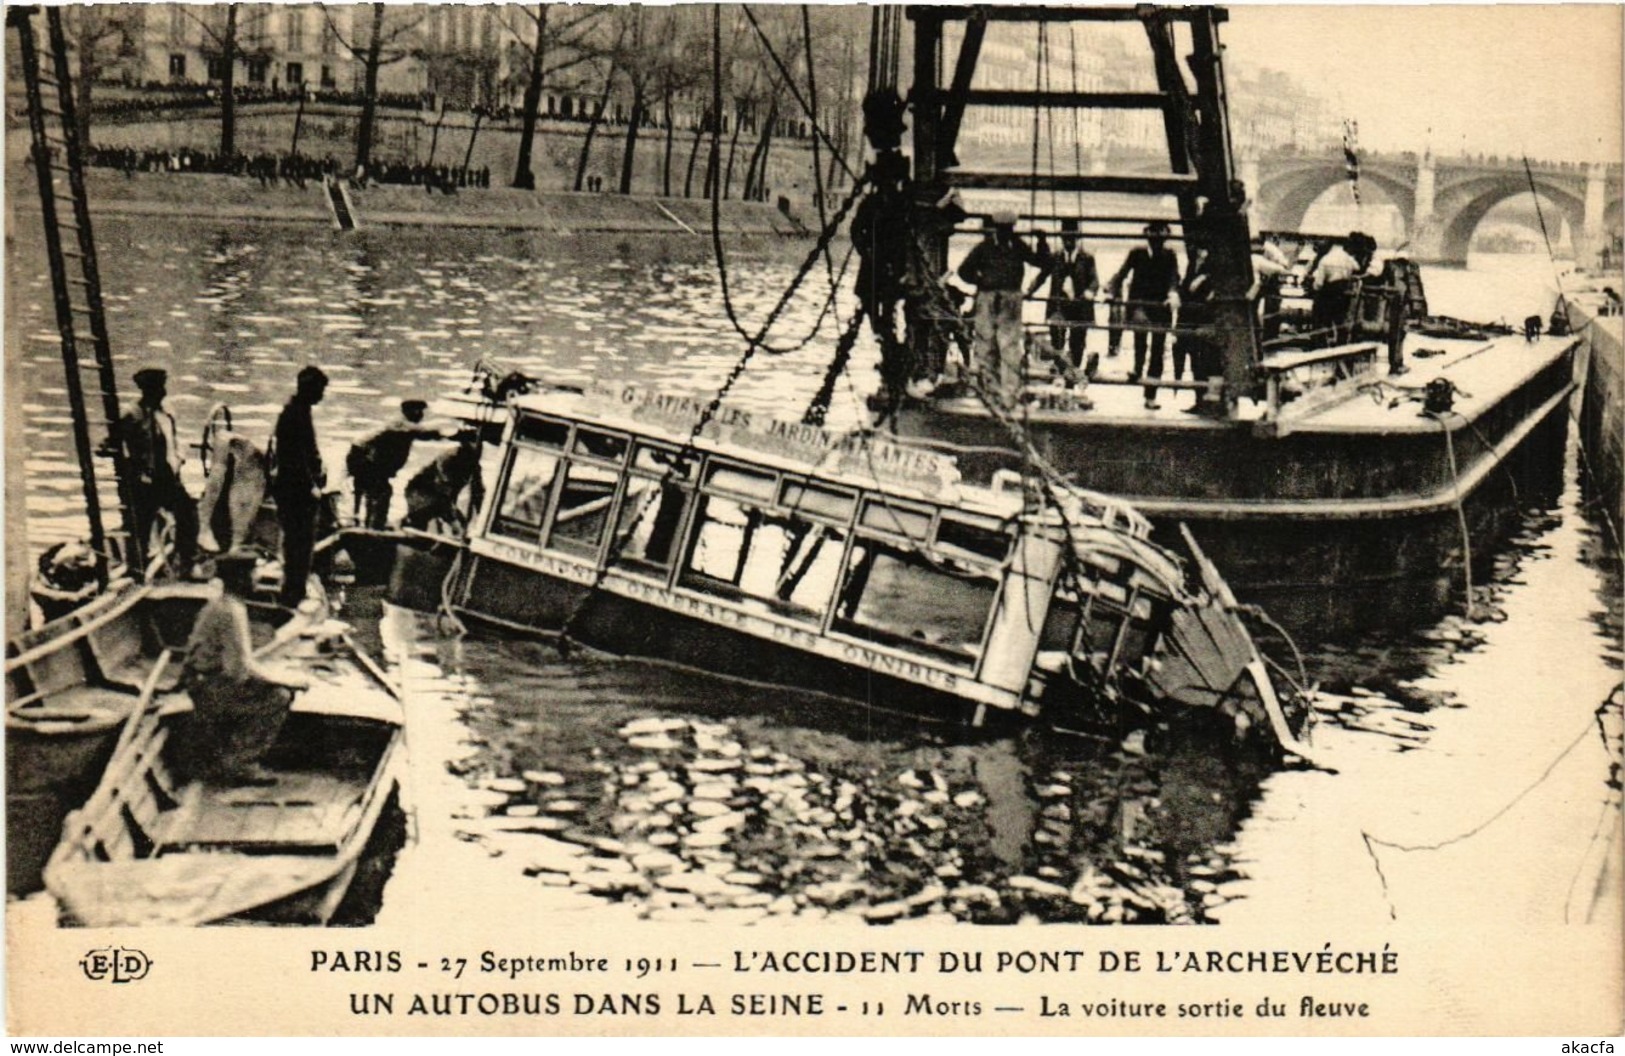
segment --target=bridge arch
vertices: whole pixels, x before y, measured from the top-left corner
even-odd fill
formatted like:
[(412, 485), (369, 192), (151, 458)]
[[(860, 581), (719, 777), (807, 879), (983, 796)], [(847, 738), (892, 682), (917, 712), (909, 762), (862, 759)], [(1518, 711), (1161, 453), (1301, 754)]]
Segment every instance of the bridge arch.
[[(1319, 165), (1294, 167), (1262, 178), (1255, 200), (1262, 208), (1258, 226), (1264, 229), (1300, 230), (1310, 208), (1325, 192), (1347, 181), (1347, 173), (1342, 164), (1328, 163)], [(1367, 168), (1361, 172), (1361, 183), (1379, 187), (1402, 215), (1407, 231), (1412, 227), (1415, 209), (1415, 184), (1383, 169)]]
[[(1436, 199), (1434, 215), (1440, 230), (1439, 258), (1448, 261), (1466, 262), (1472, 235), (1489, 211), (1502, 202), (1530, 193), (1530, 181), (1526, 176), (1510, 174), (1503, 176), (1476, 177), (1452, 186)], [(1556, 241), (1563, 218), (1568, 220), (1572, 232), (1577, 236), (1584, 226), (1584, 199), (1569, 187), (1535, 176), (1534, 184), (1543, 199), (1558, 205), (1559, 215), (1545, 214), (1545, 220), (1551, 236)]]

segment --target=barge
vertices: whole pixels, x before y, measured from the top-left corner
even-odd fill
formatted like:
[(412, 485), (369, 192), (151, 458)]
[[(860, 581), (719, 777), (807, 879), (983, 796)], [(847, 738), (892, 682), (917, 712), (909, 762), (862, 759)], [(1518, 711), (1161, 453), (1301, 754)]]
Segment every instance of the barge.
[[(1231, 140), (1218, 7), (976, 7), (910, 6), (914, 61), (907, 105), (909, 152), (901, 122), (870, 122), (873, 193), (893, 195), (909, 247), (895, 258), (875, 244), (870, 263), (902, 276), (895, 289), (865, 304), (882, 349), (882, 377), (918, 379), (906, 389), (890, 381), (884, 411), (897, 433), (961, 451), (965, 472), (981, 480), (1025, 457), (1000, 418), (1018, 416), (1032, 447), (1082, 486), (1120, 496), (1147, 514), (1167, 538), (1181, 522), (1193, 528), (1243, 600), (1263, 604), (1285, 626), (1322, 635), (1431, 619), (1460, 599), (1472, 557), (1487, 553), (1538, 489), (1555, 487), (1573, 378), (1574, 337), (1517, 333), (1436, 335), (1415, 266), (1402, 258), (1375, 260), (1375, 241), (1357, 231), (1330, 237), (1254, 231)], [(1075, 390), (1082, 362), (1063, 379), (1039, 379), (989, 408), (983, 308), (965, 316), (946, 276), (1001, 211), (1016, 214), (1008, 226), (1029, 257), (1021, 322), (1030, 348), (1055, 343), (1076, 326), (1171, 345), (1176, 366), (1189, 352), (1195, 379), (1139, 377), (1108, 355), (1083, 392)], [(981, 163), (959, 135), (968, 107), (1082, 112), (1139, 111), (1161, 119), (1167, 148), (1166, 172), (1087, 172), (1034, 146), (1031, 171), (998, 170)], [(985, 40), (1018, 40), (1036, 22), (1039, 42), (1060, 25), (1083, 54), (1093, 33), (1142, 33), (1156, 90), (1134, 93), (1011, 90), (978, 72)], [(1100, 281), (1061, 315), (1037, 296), (1031, 266), (1057, 235), (1096, 244), (1138, 240), (1142, 224), (1178, 250), (1178, 286), (1147, 302)], [(1353, 271), (1323, 303), (1308, 278), (1325, 254), (1336, 247)], [(960, 352), (983, 384), (929, 387)], [(1316, 297), (1312, 312), (1282, 301), (1283, 288)], [(883, 90), (866, 101), (865, 114), (887, 113)], [(1140, 217), (1124, 217), (1124, 200), (1141, 202)]]

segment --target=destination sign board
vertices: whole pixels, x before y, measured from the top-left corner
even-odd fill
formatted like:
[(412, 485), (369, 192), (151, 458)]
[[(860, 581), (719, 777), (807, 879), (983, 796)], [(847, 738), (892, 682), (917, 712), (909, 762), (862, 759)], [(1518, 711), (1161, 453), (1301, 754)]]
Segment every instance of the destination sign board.
[(962, 478), (953, 458), (922, 448), (892, 442), (880, 437), (785, 420), (726, 403), (710, 410), (708, 401), (685, 395), (658, 392), (637, 384), (592, 386), (579, 404), (584, 414), (625, 419), (684, 441), (693, 436), (696, 424), (706, 421), (698, 436), (709, 441), (807, 465), (813, 472), (850, 478), (913, 491), (929, 497), (951, 501)]

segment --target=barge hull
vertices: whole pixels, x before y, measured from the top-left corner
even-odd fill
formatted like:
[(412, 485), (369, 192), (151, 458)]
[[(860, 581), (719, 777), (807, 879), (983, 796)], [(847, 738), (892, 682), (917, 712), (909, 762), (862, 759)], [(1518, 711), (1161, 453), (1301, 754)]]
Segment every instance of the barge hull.
[[(1522, 510), (1553, 502), (1560, 480), (1574, 370), (1572, 347), (1517, 366), (1521, 376), (1507, 390), (1444, 418), (1450, 428), (1419, 415), (1416, 403), (1388, 411), (1391, 429), (1303, 426), (1285, 436), (1262, 437), (1244, 425), (1193, 419), (1135, 420), (1092, 412), (1030, 416), (1026, 426), (1036, 452), (1086, 487), (1120, 496), (1151, 518), (1163, 540), (1176, 538), (1179, 523), (1188, 525), (1242, 601), (1260, 604), (1294, 633), (1317, 637), (1434, 620), (1460, 595), (1464, 555), (1480, 559), (1506, 537)], [(913, 407), (899, 417), (898, 432), (957, 450), (959, 465), (969, 479), (1022, 467), (1003, 427), (982, 413)], [(1522, 349), (1495, 349), (1493, 354), (1519, 356)]]

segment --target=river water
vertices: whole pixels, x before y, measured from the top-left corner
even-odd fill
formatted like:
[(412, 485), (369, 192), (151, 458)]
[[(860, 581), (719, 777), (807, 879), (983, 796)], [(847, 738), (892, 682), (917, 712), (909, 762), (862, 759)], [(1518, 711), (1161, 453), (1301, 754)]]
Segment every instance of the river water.
[[(545, 644), (456, 636), (430, 618), (389, 612), (380, 639), (408, 688), (416, 827), (382, 896), (381, 921), (408, 909), (449, 872), (495, 897), (594, 917), (768, 922), (826, 918), (871, 920), (1250, 922), (1329, 907), (1373, 919), (1512, 912), (1532, 921), (1618, 918), (1620, 583), (1580, 483), (1573, 440), (1564, 472), (1506, 549), (1484, 556), (1474, 614), (1355, 639), (1302, 643), (1308, 675), (1324, 689), (1314, 743), (1337, 761), (1338, 772), (1282, 770), (1162, 736), (1111, 740), (970, 733), (620, 659), (562, 655)], [(113, 339), (126, 376), (147, 361), (170, 368), (170, 405), (190, 438), (217, 401), (231, 404), (240, 430), (265, 437), (302, 364), (319, 361), (334, 380), (315, 418), (329, 466), (339, 468), (346, 445), (406, 398), (458, 392), (481, 357), (560, 380), (635, 379), (708, 397), (736, 363), (743, 343), (725, 319), (714, 265), (700, 240), (570, 239), (514, 233), (366, 231), (345, 235), (308, 227), (105, 218), (97, 226)], [(7, 261), (25, 388), (7, 399), (27, 417), (26, 480), (30, 543), (37, 549), (82, 531), (42, 250), (26, 215)], [(1476, 258), (1468, 269), (1426, 271), (1432, 309), (1471, 319), (1516, 319), (1550, 307), (1553, 271), (1544, 258)], [(797, 416), (820, 382), (834, 331), (830, 320), (806, 348), (757, 356), (733, 389), (740, 402)], [(729, 291), (743, 326), (758, 326), (798, 265), (803, 244), (763, 244), (730, 249)], [(772, 345), (793, 347), (817, 325), (840, 253), (816, 266), (772, 333)], [(833, 403), (831, 423), (855, 422), (874, 380), (872, 348), (863, 347)]]

